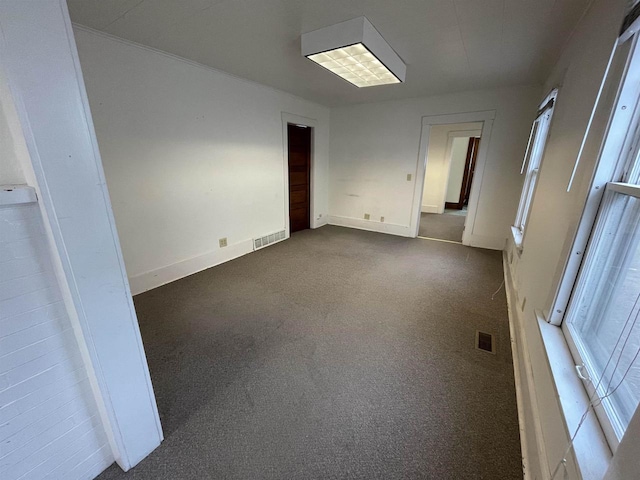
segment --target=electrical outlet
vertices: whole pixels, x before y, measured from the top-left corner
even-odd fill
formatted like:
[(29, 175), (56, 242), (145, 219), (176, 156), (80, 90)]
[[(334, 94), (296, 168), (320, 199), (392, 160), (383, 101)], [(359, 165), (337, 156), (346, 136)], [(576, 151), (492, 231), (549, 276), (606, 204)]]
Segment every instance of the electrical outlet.
[(384, 221), (384, 216), (381, 216), (380, 218), (380, 222), (383, 223)]
[(227, 247), (227, 238), (225, 237), (219, 239), (219, 244), (220, 248)]
[(407, 174), (407, 181), (411, 181), (412, 179), (412, 174)]
[(366, 213), (364, 215), (364, 219), (366, 220), (370, 220), (370, 214)]

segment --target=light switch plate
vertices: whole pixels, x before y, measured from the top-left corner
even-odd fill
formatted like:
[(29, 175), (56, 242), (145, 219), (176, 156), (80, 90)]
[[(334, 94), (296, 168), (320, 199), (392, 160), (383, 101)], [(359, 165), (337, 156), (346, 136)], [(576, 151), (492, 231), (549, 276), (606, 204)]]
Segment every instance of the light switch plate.
[(412, 174), (407, 174), (407, 181), (411, 181), (412, 179)]

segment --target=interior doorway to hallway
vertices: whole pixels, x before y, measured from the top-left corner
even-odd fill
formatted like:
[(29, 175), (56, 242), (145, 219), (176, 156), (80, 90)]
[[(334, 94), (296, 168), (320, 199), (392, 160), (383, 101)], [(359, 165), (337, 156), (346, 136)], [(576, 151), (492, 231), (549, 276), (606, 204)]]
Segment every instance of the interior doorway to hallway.
[(465, 122), (431, 126), (429, 134), (423, 190), (420, 211), (420, 221), (418, 231), (418, 237), (462, 243), (465, 223), (471, 197), (471, 190), (475, 172), (482, 133), (483, 122)]

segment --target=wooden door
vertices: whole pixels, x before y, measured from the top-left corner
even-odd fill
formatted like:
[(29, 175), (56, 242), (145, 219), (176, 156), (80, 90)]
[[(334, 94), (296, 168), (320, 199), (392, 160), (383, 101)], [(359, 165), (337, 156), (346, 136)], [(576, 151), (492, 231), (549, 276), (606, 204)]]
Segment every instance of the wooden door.
[(311, 128), (306, 128), (293, 125), (288, 125), (288, 163), (289, 185), (289, 209), (290, 233), (310, 228), (310, 174), (311, 140)]

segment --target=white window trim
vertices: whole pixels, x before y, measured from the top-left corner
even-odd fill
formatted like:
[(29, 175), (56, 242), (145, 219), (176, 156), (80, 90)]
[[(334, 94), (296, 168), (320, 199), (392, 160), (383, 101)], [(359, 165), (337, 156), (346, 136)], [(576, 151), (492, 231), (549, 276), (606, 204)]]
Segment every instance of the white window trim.
[[(554, 109), (559, 89), (555, 88), (544, 98), (540, 105), (538, 113), (532, 125), (528, 143), (520, 173), (525, 176), (515, 221), (512, 230), (513, 239), (519, 253), (523, 251), (523, 244), (527, 226), (544, 156)], [(549, 108), (549, 102), (553, 102)]]
[[(548, 324), (542, 312), (536, 310), (535, 314), (539, 331), (545, 350), (548, 367), (551, 372), (558, 395), (558, 400), (564, 419), (565, 427), (570, 438), (578, 429), (583, 415), (589, 408), (589, 397), (582, 381), (576, 373), (575, 363), (569, 342), (562, 329)], [(601, 423), (595, 415), (589, 414), (584, 421), (578, 433), (575, 437), (571, 450), (575, 457), (576, 465), (582, 477), (586, 479), (602, 478), (608, 467), (613, 455)], [(557, 452), (557, 456), (549, 458), (549, 467), (552, 472), (561, 458), (562, 452)], [(556, 478), (563, 478), (561, 473)]]
[[(587, 367), (586, 371), (591, 371), (595, 370), (591, 353), (578, 336), (573, 333), (573, 328), (568, 321), (564, 320), (561, 327), (575, 363), (581, 363), (575, 361), (580, 359), (583, 367)], [(594, 410), (612, 451), (616, 450), (620, 442), (617, 431), (623, 427), (618, 424), (617, 429), (608, 413), (605, 403), (609, 404), (609, 399), (595, 405)], [(640, 198), (640, 185), (635, 185), (616, 182), (609, 182), (606, 187), (606, 192), (617, 192), (629, 196)], [(567, 312), (572, 311), (571, 304), (576, 304), (576, 299), (581, 297), (580, 293), (584, 287), (585, 280), (579, 280), (585, 276), (581, 275), (576, 282), (574, 289), (576, 293), (572, 298)], [(583, 378), (583, 386), (590, 398), (597, 398), (598, 392), (596, 392), (593, 379)], [(606, 214), (611, 203), (612, 199), (611, 195), (607, 196), (605, 195), (600, 212)], [(590, 251), (598, 246), (590, 244), (585, 255), (585, 259)], [(598, 223), (594, 227), (594, 232), (597, 227)]]
[[(606, 189), (617, 191), (636, 197), (640, 197), (640, 187), (616, 182), (630, 177), (630, 166), (638, 157), (640, 149), (638, 138), (640, 129), (640, 54), (637, 36), (635, 32), (620, 37), (614, 54), (626, 55), (625, 66), (598, 157), (597, 165), (570, 253), (546, 322), (562, 328), (556, 330), (563, 338), (571, 354), (570, 358), (564, 360), (564, 369), (568, 368), (568, 362), (573, 360), (573, 365), (580, 362), (583, 355), (572, 336), (568, 324), (564, 321), (577, 280), (587, 246), (596, 222), (602, 200)], [(607, 440), (607, 447), (614, 452), (619, 442), (608, 416), (601, 406), (596, 409), (598, 427)], [(588, 381), (581, 380), (574, 370), (572, 382), (576, 381), (582, 384), (583, 395), (571, 395), (570, 400), (588, 408), (589, 402), (578, 401), (578, 397), (588, 398), (593, 392), (593, 388), (589, 388)], [(551, 364), (555, 363), (553, 357), (559, 360), (553, 352), (556, 348), (545, 339), (543, 333), (543, 338), (549, 359)], [(570, 432), (575, 431), (570, 425), (571, 406), (560, 399)], [(582, 434), (579, 436), (595, 439), (593, 428), (590, 434)], [(557, 389), (561, 390), (559, 378), (554, 370)], [(582, 449), (575, 445), (574, 449), (578, 455)], [(541, 334), (546, 329), (540, 321)], [(600, 161), (603, 159), (615, 159), (615, 161)], [(562, 375), (564, 383), (569, 377)], [(581, 467), (583, 462), (578, 459)]]
[[(573, 242), (573, 246), (567, 258), (562, 275), (549, 310), (548, 322), (559, 327), (564, 317), (582, 261), (583, 255), (590, 237), (607, 183), (621, 179), (634, 150), (636, 129), (640, 128), (640, 109), (637, 102), (640, 97), (640, 52), (635, 52), (638, 48), (638, 35), (624, 41), (622, 36), (618, 43), (621, 48), (628, 40), (629, 55), (622, 83), (619, 90), (599, 154), (598, 164), (592, 180), (583, 211)], [(604, 158), (616, 158), (617, 162), (600, 162)]]

